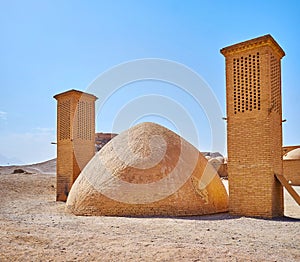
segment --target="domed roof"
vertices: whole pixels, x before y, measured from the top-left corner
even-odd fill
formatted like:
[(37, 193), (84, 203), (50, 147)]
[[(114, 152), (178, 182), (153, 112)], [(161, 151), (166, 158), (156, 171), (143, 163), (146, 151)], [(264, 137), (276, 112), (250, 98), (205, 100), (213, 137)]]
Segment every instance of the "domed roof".
[(228, 211), (228, 196), (225, 188), (215, 170), (198, 150), (181, 137), (166, 128), (154, 123), (142, 123), (123, 132), (109, 142), (94, 156), (81, 173), (71, 188), (67, 201), (67, 209), (77, 215), (97, 215), (138, 216), (165, 215), (169, 216), (200, 215)]
[(293, 160), (300, 159), (300, 148), (296, 148), (296, 149), (290, 151), (286, 154), (284, 155), (283, 160)]

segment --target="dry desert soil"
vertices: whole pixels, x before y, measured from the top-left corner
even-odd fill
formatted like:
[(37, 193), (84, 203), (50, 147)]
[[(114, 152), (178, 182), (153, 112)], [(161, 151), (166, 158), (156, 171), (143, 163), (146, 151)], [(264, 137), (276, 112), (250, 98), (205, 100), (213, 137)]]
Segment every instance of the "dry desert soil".
[[(44, 167), (31, 167), (32, 174), (11, 174), (14, 167), (0, 167), (0, 261), (300, 261), (300, 208), (285, 191), (285, 217), (271, 220), (241, 217), (233, 217), (226, 213), (199, 217), (171, 218), (141, 218), (119, 217), (78, 217), (65, 212), (65, 203), (55, 201), (55, 174), (50, 172), (49, 164)], [(300, 194), (300, 187), (295, 188)]]

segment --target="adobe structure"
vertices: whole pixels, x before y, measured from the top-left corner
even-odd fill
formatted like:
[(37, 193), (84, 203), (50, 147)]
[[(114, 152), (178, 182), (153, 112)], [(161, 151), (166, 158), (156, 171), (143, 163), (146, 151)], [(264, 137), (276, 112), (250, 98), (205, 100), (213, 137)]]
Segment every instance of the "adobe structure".
[(110, 141), (110, 140), (116, 136), (118, 135), (114, 133), (105, 133), (99, 132), (101, 133), (96, 133), (95, 136), (95, 141), (96, 151), (98, 151), (102, 149), (104, 145)]
[(274, 175), (283, 173), (282, 156), (282, 116), (281, 93), (281, 60), (285, 53), (273, 38), (269, 35), (260, 37), (224, 48), (220, 51), (226, 57), (226, 82), (227, 116), (227, 141), (229, 188), (229, 210), (231, 214), (238, 215), (266, 217), (283, 216), (283, 187)]
[(284, 177), (288, 180), (290, 184), (296, 186), (300, 186), (300, 146), (289, 146), (287, 147), (283, 147), (284, 154), (283, 157), (283, 167)]
[(225, 188), (216, 171), (208, 162), (206, 158), (193, 146), (181, 137), (170, 130), (155, 123), (144, 122), (124, 131), (108, 143), (94, 156), (81, 173), (73, 185), (69, 194), (66, 205), (66, 209), (76, 215), (136, 216), (184, 216), (212, 214), (228, 211), (228, 195)]
[[(281, 86), (281, 60), (285, 53), (275, 40), (269, 34), (224, 48), (220, 51), (226, 57), (226, 83), (227, 141), (228, 163), (224, 163), (224, 172), (228, 172), (229, 184), (229, 212), (234, 215), (262, 217), (267, 218), (283, 216), (283, 184), (300, 206), (300, 198), (290, 186), (287, 179), (298, 183), (300, 176), (300, 153), (298, 156), (298, 147), (290, 147), (282, 148), (282, 119)], [(57, 199), (65, 202), (72, 186), (82, 169), (83, 177), (89, 177), (89, 168), (83, 169), (88, 162), (98, 163), (95, 159), (95, 111), (94, 104), (97, 97), (78, 91), (72, 90), (55, 96), (58, 102), (57, 146)], [(77, 215), (81, 213), (80, 208), (85, 205), (73, 204), (78, 201), (84, 201), (85, 197), (81, 189), (72, 196), (82, 196), (68, 199), (69, 205)], [(102, 150), (97, 154), (111, 165), (115, 161), (108, 161)], [(90, 211), (82, 213), (104, 214), (98, 210)], [(142, 209), (135, 209), (135, 214), (143, 215)], [(126, 206), (122, 214), (130, 215)], [(178, 213), (174, 212), (170, 215), (184, 214), (184, 209)], [(111, 214), (119, 215), (107, 206)], [(194, 209), (188, 214), (200, 214)], [(97, 181), (98, 177), (91, 175), (91, 179)], [(78, 182), (76, 187), (80, 189), (82, 185)], [(192, 176), (199, 178), (199, 173)], [(282, 175), (286, 172), (286, 179)], [(105, 205), (110, 202), (106, 199)], [(82, 177), (79, 181), (85, 181)], [(155, 211), (155, 205), (151, 206)], [(170, 214), (169, 210), (164, 214)], [(128, 151), (124, 151), (125, 156)], [(87, 183), (87, 188), (91, 185)], [(183, 198), (186, 193), (182, 193)]]
[(69, 192), (73, 184), (84, 167), (95, 154), (95, 102), (97, 98), (95, 96), (75, 90), (71, 90), (54, 96), (57, 101), (57, 176), (56, 199), (58, 201), (66, 201)]

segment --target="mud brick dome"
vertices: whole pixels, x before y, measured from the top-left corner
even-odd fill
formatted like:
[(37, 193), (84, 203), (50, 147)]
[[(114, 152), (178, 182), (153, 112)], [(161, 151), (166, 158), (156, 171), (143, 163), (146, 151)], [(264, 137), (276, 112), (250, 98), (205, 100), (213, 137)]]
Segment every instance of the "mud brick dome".
[(142, 123), (123, 132), (108, 143), (95, 155), (83, 170), (71, 188), (67, 201), (67, 209), (77, 215), (148, 216), (156, 215), (163, 216), (177, 216), (209, 214), (228, 211), (228, 195), (220, 179), (215, 170), (198, 150), (181, 137), (166, 128), (154, 123)]

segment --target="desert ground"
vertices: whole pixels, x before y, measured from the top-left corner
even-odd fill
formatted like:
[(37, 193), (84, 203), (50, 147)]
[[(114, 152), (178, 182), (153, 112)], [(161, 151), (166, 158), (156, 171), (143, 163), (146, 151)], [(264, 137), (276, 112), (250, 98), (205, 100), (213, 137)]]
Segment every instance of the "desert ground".
[[(300, 261), (300, 208), (285, 191), (285, 217), (271, 220), (241, 217), (233, 217), (226, 213), (197, 217), (173, 218), (141, 218), (119, 217), (78, 217), (65, 212), (65, 203), (55, 201), (55, 174), (53, 170), (54, 163), (50, 161), (42, 165), (28, 166), (23, 169), (32, 174), (23, 173), (11, 174), (17, 167), (0, 167), (0, 261)], [(300, 193), (300, 187), (294, 188)]]

